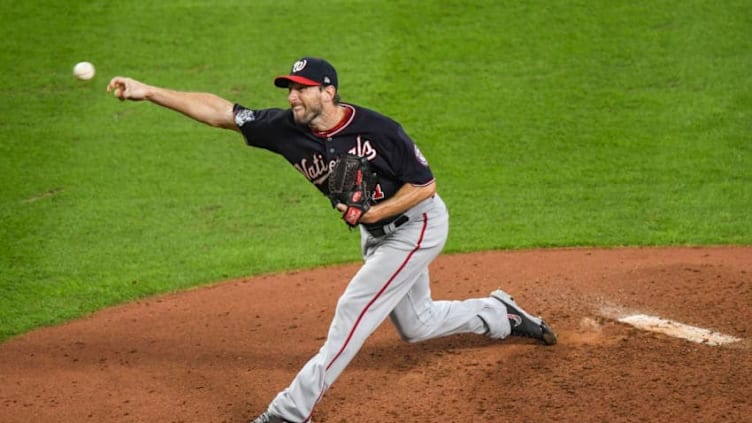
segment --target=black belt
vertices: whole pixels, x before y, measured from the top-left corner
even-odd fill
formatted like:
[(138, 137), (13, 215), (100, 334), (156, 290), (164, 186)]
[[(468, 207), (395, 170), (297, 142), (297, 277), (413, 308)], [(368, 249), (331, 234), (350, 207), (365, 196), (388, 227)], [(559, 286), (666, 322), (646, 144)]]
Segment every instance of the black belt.
[(409, 217), (405, 215), (402, 215), (388, 223), (384, 225), (374, 226), (364, 226), (367, 231), (374, 237), (381, 237), (386, 235), (385, 228), (391, 225), (396, 229), (409, 221)]

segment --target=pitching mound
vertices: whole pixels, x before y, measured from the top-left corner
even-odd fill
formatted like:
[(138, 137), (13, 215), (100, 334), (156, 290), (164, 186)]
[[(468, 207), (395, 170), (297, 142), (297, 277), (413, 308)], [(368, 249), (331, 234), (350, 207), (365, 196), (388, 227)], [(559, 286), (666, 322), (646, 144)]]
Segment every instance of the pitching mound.
[[(542, 315), (559, 334), (559, 345), (547, 348), (525, 338), (493, 342), (477, 336), (456, 336), (413, 345), (402, 343), (388, 321), (382, 325), (320, 403), (313, 416), (315, 422), (585, 422), (746, 421), (752, 414), (750, 382), (752, 378), (752, 247), (722, 247), (714, 248), (575, 249), (444, 255), (431, 266), (435, 299), (457, 299), (484, 295), (501, 286), (530, 311)], [(42, 329), (0, 344), (0, 422), (244, 422), (261, 412), (323, 342), (337, 298), (359, 266), (349, 265), (238, 280), (112, 308), (62, 326)], [(646, 319), (654, 325), (635, 324)]]

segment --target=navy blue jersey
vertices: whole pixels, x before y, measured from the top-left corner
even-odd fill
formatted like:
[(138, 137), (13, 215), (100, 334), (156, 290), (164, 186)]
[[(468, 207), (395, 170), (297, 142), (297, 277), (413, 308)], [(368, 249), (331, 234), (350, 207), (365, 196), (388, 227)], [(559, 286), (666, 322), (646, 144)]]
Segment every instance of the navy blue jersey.
[(335, 127), (323, 133), (314, 133), (308, 126), (295, 123), (291, 109), (266, 109), (252, 110), (235, 103), (234, 110), (235, 120), (248, 145), (266, 149), (283, 156), (324, 194), (328, 194), (327, 178), (334, 162), (339, 155), (348, 153), (367, 158), (378, 178), (373, 197), (375, 203), (390, 198), (406, 183), (422, 187), (435, 180), (427, 162), (415, 144), (397, 122), (372, 110), (349, 104), (340, 104), (346, 108), (346, 117)]

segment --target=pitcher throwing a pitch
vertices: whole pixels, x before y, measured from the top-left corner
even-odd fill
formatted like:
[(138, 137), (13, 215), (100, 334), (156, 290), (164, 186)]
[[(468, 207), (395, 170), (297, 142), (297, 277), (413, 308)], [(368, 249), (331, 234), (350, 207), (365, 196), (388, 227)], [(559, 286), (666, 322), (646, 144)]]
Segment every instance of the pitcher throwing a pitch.
[(303, 367), (289, 385), (272, 400), (267, 410), (254, 419), (253, 423), (309, 422), (316, 405), (357, 353), (367, 339), (388, 316), (403, 340), (415, 342), (461, 333), (472, 333), (500, 340), (512, 335), (532, 338), (547, 345), (556, 344), (556, 336), (543, 320), (526, 312), (503, 290), (494, 290), (488, 297), (453, 301), (432, 301), (428, 266), (441, 252), (448, 235), (448, 214), (444, 203), (437, 193), (435, 180), (428, 162), (414, 142), (397, 122), (372, 110), (339, 101), (337, 73), (330, 63), (320, 58), (306, 57), (295, 62), (289, 74), (274, 79), (275, 86), (286, 89), (290, 109), (248, 108), (208, 93), (185, 92), (152, 86), (126, 77), (114, 77), (106, 88), (121, 100), (145, 100), (176, 111), (205, 124), (240, 132), (249, 146), (262, 148), (281, 155), (332, 201), (332, 206), (341, 212), (346, 225), (359, 228), (364, 263), (341, 294), (324, 344)]

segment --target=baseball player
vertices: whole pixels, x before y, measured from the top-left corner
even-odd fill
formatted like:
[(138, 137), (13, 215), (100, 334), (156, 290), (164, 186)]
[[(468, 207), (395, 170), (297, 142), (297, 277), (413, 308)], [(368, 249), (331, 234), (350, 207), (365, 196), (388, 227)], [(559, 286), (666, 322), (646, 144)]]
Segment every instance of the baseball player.
[(290, 384), (272, 400), (267, 410), (251, 422), (256, 423), (309, 422), (316, 405), (357, 353), (367, 339), (388, 316), (403, 340), (417, 342), (454, 334), (473, 333), (501, 340), (511, 335), (529, 337), (548, 345), (556, 344), (556, 336), (543, 320), (526, 312), (503, 290), (495, 290), (488, 297), (451, 301), (432, 301), (428, 266), (441, 252), (448, 235), (448, 212), (436, 189), (436, 183), (428, 162), (416, 145), (397, 122), (372, 110), (340, 101), (338, 76), (331, 64), (320, 58), (304, 57), (294, 63), (290, 73), (273, 79), (276, 86), (287, 90), (289, 109), (265, 108), (248, 108), (208, 93), (182, 92), (148, 85), (126, 77), (114, 77), (106, 88), (121, 100), (147, 100), (209, 125), (241, 132), (249, 146), (258, 147), (281, 155), (325, 195), (331, 195), (329, 181), (341, 156), (362, 157), (373, 177), (364, 203), (330, 196), (332, 203), (349, 225), (359, 227), (364, 263), (339, 297), (325, 343), (302, 368)]

